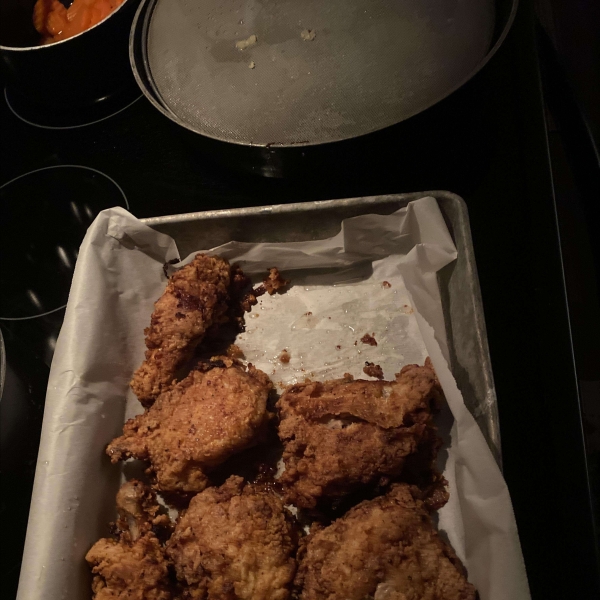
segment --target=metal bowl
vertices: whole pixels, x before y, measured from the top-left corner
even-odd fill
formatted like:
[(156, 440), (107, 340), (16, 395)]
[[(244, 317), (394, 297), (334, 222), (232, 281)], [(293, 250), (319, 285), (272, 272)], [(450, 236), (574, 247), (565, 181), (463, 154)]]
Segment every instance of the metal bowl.
[(128, 58), (128, 41), (131, 24), (140, 0), (126, 0), (104, 20), (84, 32), (65, 40), (45, 45), (36, 45), (39, 36), (33, 27), (32, 20), (34, 0), (3, 0), (2, 4), (0, 36), (0, 65), (4, 72), (8, 83), (14, 85), (31, 101), (64, 110), (73, 105), (93, 104), (115, 94), (133, 81)]

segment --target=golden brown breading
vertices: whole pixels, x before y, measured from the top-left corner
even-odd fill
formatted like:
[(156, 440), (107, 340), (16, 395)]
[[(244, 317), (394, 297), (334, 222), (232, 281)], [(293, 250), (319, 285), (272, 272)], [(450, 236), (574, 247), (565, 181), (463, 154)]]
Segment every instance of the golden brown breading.
[(289, 596), (289, 587), (293, 579), (296, 566), (294, 556), (296, 545), (295, 531), (281, 500), (273, 493), (244, 483), (242, 478), (233, 475), (220, 488), (210, 488), (192, 498), (188, 508), (178, 521), (175, 531), (167, 544), (167, 552), (174, 565), (178, 579), (187, 586), (184, 597), (196, 600), (210, 599), (219, 600), (286, 600)]
[(285, 470), (280, 479), (285, 488), (285, 500), (303, 508), (314, 508), (320, 498), (338, 498), (363, 485), (375, 483), (382, 477), (395, 477), (400, 474), (406, 457), (415, 452), (430, 420), (432, 405), (442, 392), (433, 370), (427, 363), (425, 367), (406, 365), (393, 382), (340, 379), (322, 383), (314, 382), (293, 385), (286, 390), (278, 402), (280, 417), (279, 435), (284, 445)]
[(439, 537), (423, 504), (418, 498), (418, 489), (404, 484), (393, 485), (388, 494), (359, 504), (331, 525), (310, 535), (303, 548), (295, 584), (302, 589), (301, 600), (362, 600), (369, 598), (376, 600), (476, 600), (476, 589), (467, 581), (464, 568), (451, 547)]
[(224, 357), (205, 366), (207, 371), (195, 370), (170, 390), (162, 394), (146, 412), (131, 419), (125, 424), (122, 436), (112, 441), (106, 449), (113, 463), (132, 457), (150, 462), (150, 470), (156, 477), (156, 486), (161, 491), (186, 493), (202, 491), (208, 484), (207, 472), (222, 463), (233, 454), (254, 444), (269, 416), (266, 409), (267, 399), (272, 384), (265, 374), (251, 365), (246, 369), (231, 359)]
[(86, 556), (86, 561), (91, 565), (94, 576), (92, 586), (95, 600), (169, 600), (173, 599), (168, 571), (168, 561), (158, 540), (152, 531), (154, 525), (163, 525), (168, 519), (165, 515), (158, 516), (159, 509), (153, 492), (138, 481), (133, 480), (124, 484), (117, 495), (117, 507), (119, 514), (117, 525), (119, 539), (104, 538), (95, 543)]
[(134, 374), (130, 385), (140, 401), (145, 407), (150, 406), (159, 395), (171, 386), (176, 373), (193, 354), (195, 348), (201, 341), (209, 328), (225, 321), (228, 308), (231, 277), (231, 267), (225, 259), (198, 254), (193, 261), (172, 275), (162, 296), (157, 300), (151, 319), (150, 327), (145, 329), (147, 351), (144, 362)]
[(92, 586), (95, 600), (171, 600), (173, 596), (169, 588), (168, 573), (168, 564), (164, 558), (163, 551), (156, 537), (149, 533), (132, 542), (120, 542), (107, 538), (100, 539), (90, 550), (86, 556), (87, 562), (91, 565), (94, 576)]

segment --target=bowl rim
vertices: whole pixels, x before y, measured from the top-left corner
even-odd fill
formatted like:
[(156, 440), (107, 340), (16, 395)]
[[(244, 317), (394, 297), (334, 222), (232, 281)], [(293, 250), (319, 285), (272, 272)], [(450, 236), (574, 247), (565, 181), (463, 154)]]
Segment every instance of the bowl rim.
[(47, 44), (39, 44), (35, 46), (24, 46), (18, 47), (12, 46), (8, 46), (0, 44), (0, 50), (5, 51), (17, 52), (26, 51), (40, 51), (47, 48), (51, 48), (68, 42), (75, 39), (100, 26), (107, 21), (114, 15), (118, 13), (125, 5), (132, 2), (134, 0), (123, 0), (122, 3), (102, 20), (91, 27), (75, 35), (68, 38)]

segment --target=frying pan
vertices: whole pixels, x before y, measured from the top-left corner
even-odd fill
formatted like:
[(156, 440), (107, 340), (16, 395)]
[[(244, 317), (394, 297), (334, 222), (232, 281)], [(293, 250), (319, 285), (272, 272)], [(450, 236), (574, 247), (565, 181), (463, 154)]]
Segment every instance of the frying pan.
[(342, 0), (212, 0), (144, 0), (136, 15), (130, 38), (130, 58), (136, 80), (151, 103), (167, 117), (199, 138), (216, 142), (207, 146), (213, 154), (230, 153), (221, 144), (237, 146), (237, 156), (255, 158), (252, 169), (266, 175), (280, 175), (282, 164), (290, 154), (304, 156), (316, 147), (351, 140), (401, 123), (435, 105), (464, 84), (489, 61), (504, 40), (515, 15), (517, 0), (354, 0), (350, 3)]

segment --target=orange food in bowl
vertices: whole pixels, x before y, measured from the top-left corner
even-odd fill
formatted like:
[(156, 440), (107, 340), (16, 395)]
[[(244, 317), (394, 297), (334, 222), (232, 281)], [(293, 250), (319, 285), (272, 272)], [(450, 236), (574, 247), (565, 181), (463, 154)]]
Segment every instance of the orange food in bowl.
[(74, 0), (68, 9), (58, 0), (37, 0), (33, 14), (33, 23), (36, 29), (42, 36), (41, 44), (46, 44), (60, 41), (81, 33), (105, 19), (108, 15), (124, 2), (124, 0)]

